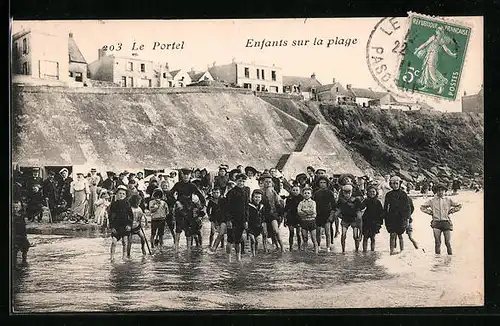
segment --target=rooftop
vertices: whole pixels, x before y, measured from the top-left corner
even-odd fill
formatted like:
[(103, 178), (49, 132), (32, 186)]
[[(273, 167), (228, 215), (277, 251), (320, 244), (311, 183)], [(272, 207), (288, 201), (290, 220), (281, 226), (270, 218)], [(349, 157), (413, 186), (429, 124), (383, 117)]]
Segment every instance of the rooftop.
[(72, 33), (69, 34), (68, 44), (69, 62), (87, 63), (83, 55), (79, 49), (73, 37)]
[(322, 85), (315, 77), (311, 77), (289, 76), (283, 76), (283, 85), (286, 86), (291, 86), (293, 85), (300, 86), (302, 91), (309, 91), (314, 87), (318, 87)]

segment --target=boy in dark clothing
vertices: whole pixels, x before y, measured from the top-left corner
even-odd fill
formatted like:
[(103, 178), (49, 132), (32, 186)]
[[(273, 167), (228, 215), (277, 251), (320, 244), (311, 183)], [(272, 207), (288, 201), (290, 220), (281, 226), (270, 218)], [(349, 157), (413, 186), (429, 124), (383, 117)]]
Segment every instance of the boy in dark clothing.
[(151, 245), (153, 248), (158, 244), (161, 248), (163, 245), (163, 241), (166, 219), (169, 213), (169, 209), (167, 203), (163, 199), (163, 191), (158, 188), (153, 192), (151, 200), (149, 202), (149, 209), (151, 213)]
[(338, 202), (337, 201), (336, 216), (340, 215), (342, 220), (341, 223), (342, 229), (341, 240), (342, 252), (345, 253), (345, 243), (348, 229), (352, 226), (353, 232), (353, 237), (355, 244), (355, 251), (359, 251), (359, 246), (362, 236), (361, 237), (362, 225), (362, 216), (365, 206), (359, 197), (352, 196), (353, 189), (352, 185), (348, 184), (342, 187)]
[[(248, 209), (248, 227), (247, 232), (249, 236), (250, 240), (250, 245), (252, 256), (256, 255), (258, 244), (257, 238), (261, 235), (262, 231), (262, 224), (264, 221), (264, 216), (266, 213), (266, 206), (262, 203), (263, 196), (263, 192), (259, 189), (255, 189), (252, 193), (252, 199)], [(265, 246), (267, 241), (263, 240), (263, 245)]]
[(38, 222), (41, 222), (43, 214), (44, 199), (43, 194), (41, 190), (41, 186), (38, 184), (33, 184), (31, 193), (29, 194), (27, 204), (26, 211), (27, 217), (29, 221), (34, 222), (36, 217)]
[(176, 193), (179, 198), (181, 196), (187, 198), (191, 198), (193, 194), (196, 194), (200, 200), (201, 206), (204, 207), (206, 206), (206, 201), (205, 197), (196, 186), (196, 185), (190, 182), (191, 170), (187, 169), (182, 169), (182, 180), (178, 182), (172, 187), (171, 192), (174, 197)]
[(300, 202), (304, 199), (300, 192), (302, 191), (299, 185), (294, 185), (291, 189), (291, 194), (286, 200), (284, 211), (284, 225), (289, 227), (289, 247), (290, 251), (292, 251), (294, 235), (296, 230), (298, 248), (300, 251), (302, 240), (301, 235), (300, 218), (298, 214), (297, 208)]
[(12, 224), (13, 230), (12, 229), (13, 241), (13, 265), (15, 266), (17, 263), (17, 255), (20, 250), (22, 254), (22, 262), (24, 265), (27, 261), (27, 255), (30, 245), (30, 244), (27, 238), (26, 225), (25, 219), (22, 210), (22, 202), (18, 199), (13, 202)]
[(124, 258), (127, 251), (127, 247), (131, 240), (131, 230), (134, 218), (132, 209), (129, 203), (126, 199), (127, 195), (127, 187), (122, 185), (117, 187), (116, 200), (110, 205), (109, 214), (109, 225), (111, 229), (112, 242), (111, 245), (111, 261), (113, 261), (117, 241), (122, 240), (123, 252), (122, 257)]
[(208, 201), (207, 208), (207, 213), (209, 217), (209, 221), (211, 222), (211, 229), (209, 239), (209, 248), (214, 244), (214, 237), (216, 232), (218, 232), (220, 225), (224, 218), (224, 204), (226, 199), (223, 197), (221, 197), (221, 190), (218, 188), (214, 188), (212, 191), (212, 198)]
[(330, 226), (334, 219), (333, 213), (336, 205), (335, 200), (335, 196), (333, 192), (328, 189), (328, 178), (325, 176), (319, 176), (317, 182), (319, 189), (315, 191), (313, 195), (313, 199), (316, 203), (316, 213), (317, 211), (316, 222), (317, 226), (316, 231), (316, 238), (318, 243), (318, 247), (320, 247), (321, 237), (321, 228), (325, 228), (325, 236), (326, 240), (327, 252), (331, 251), (330, 250), (331, 244), (331, 230)]
[(401, 188), (401, 178), (394, 176), (390, 178), (389, 186), (393, 189), (386, 194), (384, 202), (384, 211), (385, 223), (387, 230), (390, 234), (390, 255), (395, 254), (396, 244), (396, 239), (399, 238), (400, 250), (404, 250), (404, 243), (402, 235), (406, 230), (411, 214), (411, 204), (408, 196)]
[(247, 178), (245, 174), (242, 173), (236, 176), (236, 187), (230, 190), (227, 195), (227, 203), (226, 210), (228, 222), (228, 237), (227, 242), (234, 245), (238, 261), (241, 261), (241, 244), (243, 232), (248, 226), (248, 215), (249, 193), (250, 189), (244, 185)]

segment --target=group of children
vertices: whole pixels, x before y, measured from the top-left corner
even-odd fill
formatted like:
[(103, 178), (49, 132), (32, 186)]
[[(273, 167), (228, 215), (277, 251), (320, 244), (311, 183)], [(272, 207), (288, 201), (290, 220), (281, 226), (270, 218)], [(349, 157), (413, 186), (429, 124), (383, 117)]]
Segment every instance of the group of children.
[[(344, 176), (334, 187), (323, 169), (317, 170), (315, 176), (311, 173), (298, 175), (294, 181), (287, 183), (289, 196), (282, 198), (276, 188), (277, 176), (264, 172), (256, 180), (254, 170), (247, 167), (246, 173), (238, 173), (232, 177), (234, 184), (221, 182), (223, 174), (214, 185), (207, 197), (192, 180), (192, 170), (181, 169), (181, 179), (170, 189), (162, 187), (155, 188), (145, 205), (143, 196), (131, 192), (130, 188), (124, 185), (116, 187), (114, 200), (107, 206), (98, 199), (96, 215), (100, 215), (99, 209), (107, 212), (111, 234), (111, 259), (113, 259), (117, 243), (121, 240), (123, 247), (123, 257), (131, 255), (132, 236), (136, 235), (140, 237), (142, 253), (146, 254), (145, 246), (150, 247), (142, 226), (147, 223), (144, 211), (145, 206), (150, 211), (151, 223), (150, 243), (152, 248), (163, 248), (164, 231), (168, 227), (174, 241), (175, 251), (179, 250), (180, 235), (184, 232), (188, 251), (192, 248), (194, 242), (196, 246), (202, 247), (202, 220), (207, 214), (211, 225), (209, 244), (211, 251), (215, 251), (226, 242), (226, 251), (230, 255), (233, 248), (239, 261), (245, 248), (245, 243), (249, 241), (252, 256), (256, 255), (261, 241), (264, 252), (268, 250), (269, 238), (277, 250), (284, 251), (279, 229), (282, 224), (289, 229), (289, 250), (293, 251), (295, 240), (299, 250), (306, 250), (310, 237), (315, 253), (319, 252), (323, 229), (326, 240), (326, 251), (331, 252), (334, 238), (341, 234), (341, 252), (345, 252), (347, 233), (351, 227), (356, 252), (362, 242), (362, 250), (367, 251), (369, 241), (371, 250), (375, 251), (375, 238), (384, 223), (390, 235), (390, 251), (393, 255), (399, 242), (400, 251), (404, 249), (403, 233), (407, 233), (414, 246), (419, 248), (412, 236), (412, 214), (414, 209), (412, 200), (401, 187), (402, 181), (398, 176), (392, 176), (388, 182), (390, 189), (381, 189), (382, 185), (369, 183), (360, 187), (352, 177)], [(420, 207), (423, 212), (432, 216), (432, 223), (436, 244), (435, 252), (440, 253), (440, 240), (443, 233), (448, 254), (452, 254), (450, 240), (452, 225), (449, 215), (460, 210), (461, 205), (444, 196), (445, 187), (437, 185), (436, 196)], [(22, 226), (19, 205), (14, 202), (15, 249), (22, 251), (24, 260), (29, 244)]]

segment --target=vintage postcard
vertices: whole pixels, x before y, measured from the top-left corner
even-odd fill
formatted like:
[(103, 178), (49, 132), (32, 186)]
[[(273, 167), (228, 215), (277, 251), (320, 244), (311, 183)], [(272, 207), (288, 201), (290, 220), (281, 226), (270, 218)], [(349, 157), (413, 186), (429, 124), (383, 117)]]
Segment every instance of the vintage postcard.
[(483, 16), (441, 17), (411, 12), (402, 17), (298, 19), (11, 21), (11, 206), (11, 309), (12, 313), (207, 310), (372, 308), (480, 306), (484, 305), (483, 192), (484, 167)]

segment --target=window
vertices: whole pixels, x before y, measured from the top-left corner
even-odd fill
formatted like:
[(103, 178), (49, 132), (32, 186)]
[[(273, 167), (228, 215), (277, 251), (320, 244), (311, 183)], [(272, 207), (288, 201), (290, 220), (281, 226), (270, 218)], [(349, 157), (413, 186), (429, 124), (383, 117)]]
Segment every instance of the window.
[(276, 81), (276, 71), (271, 71), (271, 75), (272, 81)]
[(243, 86), (243, 88), (247, 89), (251, 89), (252, 87), (253, 86), (249, 83), (244, 83)]
[(173, 86), (173, 82), (172, 81), (168, 81), (168, 87), (172, 87)]
[(141, 72), (145, 72), (146, 70), (145, 64), (143, 63), (142, 62), (140, 66), (141, 68)]
[(258, 69), (256, 70), (257, 78), (258, 79), (260, 79), (260, 70)]
[(250, 68), (246, 67), (244, 69), (245, 78), (249, 78), (249, 69)]
[(83, 76), (81, 72), (76, 72), (75, 75), (75, 81), (78, 82), (83, 82)]
[(264, 81), (265, 77), (264, 71), (262, 68), (261, 73), (261, 77)]
[(50, 79), (54, 80), (58, 80), (59, 78), (59, 63), (54, 61), (51, 61), (45, 60), (43, 61), (39, 61), (40, 67), (40, 78)]
[(134, 87), (134, 81), (133, 77), (129, 77), (128, 79), (129, 85), (129, 87)]
[(149, 86), (150, 87), (152, 87), (152, 80), (150, 79), (148, 80)]
[(69, 77), (73, 77), (73, 72), (70, 71), (69, 73)]
[(13, 47), (13, 53), (14, 57), (18, 57), (19, 53), (18, 44), (17, 42), (14, 42)]
[(257, 85), (256, 88), (257, 91), (260, 91), (260, 85)]
[(126, 87), (127, 85), (127, 78), (124, 76), (122, 76), (121, 81), (121, 85), (122, 87)]
[(29, 75), (28, 69), (27, 62), (24, 62), (22, 66), (22, 74), (27, 75)]
[(87, 79), (88, 77), (90, 80), (91, 76), (90, 70), (87, 70), (86, 77), (87, 75)]
[(339, 88), (337, 86), (336, 88), (336, 92), (339, 92)]
[(28, 52), (28, 48), (27, 39), (25, 38), (23, 38), (23, 54), (27, 54)]
[(129, 71), (133, 71), (133, 62), (128, 62), (127, 68)]
[(163, 78), (167, 78), (167, 75), (165, 71), (163, 74)]

